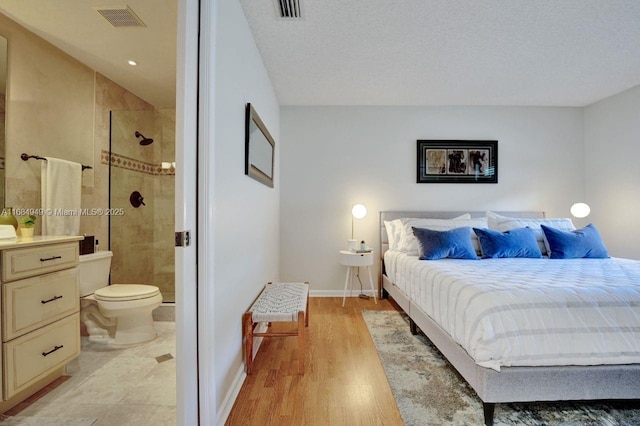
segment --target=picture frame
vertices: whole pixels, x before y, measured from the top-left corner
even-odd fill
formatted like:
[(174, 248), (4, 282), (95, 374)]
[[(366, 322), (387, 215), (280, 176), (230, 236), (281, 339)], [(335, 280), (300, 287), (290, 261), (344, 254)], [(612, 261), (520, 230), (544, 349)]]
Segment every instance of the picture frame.
[(245, 135), (245, 174), (269, 187), (274, 188), (274, 170), (275, 142), (265, 125), (251, 104), (249, 102), (246, 106)]
[(417, 140), (417, 183), (498, 183), (498, 140)]

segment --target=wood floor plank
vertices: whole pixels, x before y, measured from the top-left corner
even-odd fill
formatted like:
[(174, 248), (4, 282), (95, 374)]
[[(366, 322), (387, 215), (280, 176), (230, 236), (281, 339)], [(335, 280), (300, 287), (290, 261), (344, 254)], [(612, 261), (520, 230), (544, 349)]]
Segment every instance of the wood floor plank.
[[(377, 305), (370, 299), (348, 298), (345, 308), (341, 308), (342, 298), (311, 298), (309, 303), (312, 316), (309, 326), (306, 330), (307, 346), (304, 363), (304, 376), (298, 375), (298, 359), (297, 341), (295, 337), (266, 339), (262, 344), (253, 364), (253, 375), (246, 379), (226, 423), (227, 426), (244, 425), (383, 425), (387, 426), (404, 425), (373, 343), (361, 314), (361, 310), (391, 310), (398, 309), (388, 300), (380, 300)], [(275, 323), (271, 326), (278, 331), (286, 330), (287, 324)]]

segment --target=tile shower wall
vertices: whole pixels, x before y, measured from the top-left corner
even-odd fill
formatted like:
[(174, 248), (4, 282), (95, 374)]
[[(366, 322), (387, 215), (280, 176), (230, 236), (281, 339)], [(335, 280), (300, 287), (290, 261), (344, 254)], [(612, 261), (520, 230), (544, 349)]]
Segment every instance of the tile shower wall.
[[(112, 156), (111, 179), (111, 209), (122, 209), (124, 215), (111, 217), (110, 237), (109, 242), (114, 255), (112, 260), (111, 275), (111, 283), (125, 283), (152, 284), (153, 264), (154, 215), (153, 174), (147, 171), (147, 166), (154, 162), (154, 145), (141, 146), (134, 132), (139, 131), (149, 138), (154, 134), (154, 111), (111, 111), (111, 150)], [(135, 209), (129, 201), (130, 194), (134, 191), (140, 192), (144, 198), (145, 204)]]
[[(154, 233), (154, 285), (159, 287), (166, 302), (175, 302), (175, 254), (174, 243), (175, 221), (175, 171), (173, 167), (162, 169), (154, 177), (154, 200), (155, 204)], [(157, 113), (157, 122), (161, 134), (158, 139), (162, 142), (157, 148), (159, 152), (159, 156), (157, 160), (160, 164), (175, 162), (175, 109), (160, 109)]]
[[(163, 163), (167, 166), (174, 163), (175, 129), (175, 109), (152, 111), (111, 111), (111, 152), (105, 150), (102, 154), (102, 164), (111, 163), (111, 209), (122, 209), (123, 215), (111, 216), (110, 247), (114, 254), (112, 262), (111, 279), (113, 283), (128, 283), (151, 284), (160, 287), (165, 302), (175, 302), (173, 237), (174, 227), (174, 166), (162, 168)], [(130, 194), (137, 190), (144, 198), (145, 205), (133, 207), (130, 202)], [(135, 136), (136, 130), (155, 141), (143, 147)]]

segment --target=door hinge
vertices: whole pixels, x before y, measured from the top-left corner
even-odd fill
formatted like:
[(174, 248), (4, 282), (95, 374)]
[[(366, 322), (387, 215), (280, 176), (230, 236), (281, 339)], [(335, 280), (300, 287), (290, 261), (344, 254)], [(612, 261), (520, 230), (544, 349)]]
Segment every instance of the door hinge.
[(183, 231), (179, 232), (175, 232), (175, 247), (185, 247), (190, 246), (191, 241), (190, 232), (191, 231)]

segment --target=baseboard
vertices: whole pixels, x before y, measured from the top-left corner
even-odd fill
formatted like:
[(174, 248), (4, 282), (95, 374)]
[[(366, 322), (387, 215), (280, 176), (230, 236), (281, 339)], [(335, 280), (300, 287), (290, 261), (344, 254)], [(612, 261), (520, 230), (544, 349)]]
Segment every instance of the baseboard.
[(247, 375), (246, 375), (244, 363), (242, 363), (235, 376), (231, 386), (225, 397), (221, 406), (217, 411), (218, 412), (217, 419), (217, 426), (224, 426), (242, 386)]
[[(344, 297), (344, 290), (316, 290), (310, 289), (309, 293), (310, 297)], [(364, 289), (362, 293), (368, 295), (372, 297), (374, 292), (370, 289)], [(353, 297), (358, 297), (360, 290), (354, 288)], [(347, 289), (347, 296), (348, 298), (350, 293)], [(376, 295), (377, 298), (377, 292)]]
[[(245, 363), (243, 362), (235, 375), (231, 385), (220, 407), (217, 411), (217, 419), (216, 424), (220, 426), (224, 426), (225, 423), (240, 392), (242, 386), (247, 375), (245, 371)], [(254, 339), (254, 347), (253, 356), (255, 356), (263, 340), (262, 336)], [(267, 331), (267, 323), (260, 323), (256, 328), (255, 332), (263, 333)]]

